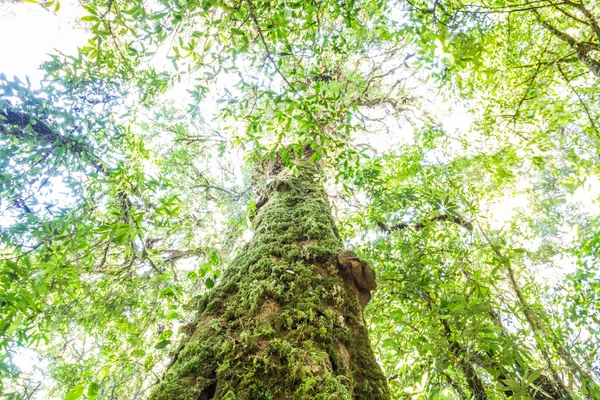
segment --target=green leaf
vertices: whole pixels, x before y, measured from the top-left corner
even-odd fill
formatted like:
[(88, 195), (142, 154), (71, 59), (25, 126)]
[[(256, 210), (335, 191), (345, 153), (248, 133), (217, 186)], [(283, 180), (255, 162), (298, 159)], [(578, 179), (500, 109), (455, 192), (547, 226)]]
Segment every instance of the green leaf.
[(97, 378), (100, 382), (101, 381), (109, 374), (110, 370), (111, 369), (107, 366), (104, 366), (99, 372), (97, 376)]
[(211, 261), (213, 265), (218, 266), (220, 262), (219, 256), (217, 252), (213, 250), (209, 253), (210, 262)]
[(74, 400), (79, 398), (83, 395), (84, 389), (84, 385), (80, 384), (79, 384), (75, 386), (65, 395), (64, 400)]
[(527, 386), (531, 385), (542, 373), (543, 371), (542, 369), (538, 369), (534, 371), (528, 376), (527, 377)]
[(165, 329), (160, 335), (160, 339), (166, 339), (170, 338), (173, 334), (172, 330), (168, 329)]
[(154, 347), (157, 349), (162, 349), (169, 345), (172, 342), (169, 340), (160, 340)]
[(92, 382), (88, 387), (87, 394), (88, 400), (94, 400), (98, 396), (99, 390), (99, 386), (97, 382)]
[(144, 356), (146, 354), (145, 350), (141, 349), (137, 349), (133, 351), (132, 350), (131, 356), (135, 358), (139, 358)]

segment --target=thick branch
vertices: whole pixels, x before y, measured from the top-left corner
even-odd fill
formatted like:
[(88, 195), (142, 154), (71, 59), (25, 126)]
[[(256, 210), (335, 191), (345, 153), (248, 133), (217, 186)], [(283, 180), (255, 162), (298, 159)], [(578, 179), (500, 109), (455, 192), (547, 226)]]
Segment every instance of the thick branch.
[(567, 4), (581, 11), (585, 15), (589, 22), (589, 24), (599, 40), (600, 40), (600, 25), (590, 10), (585, 7), (583, 3), (576, 2), (569, 0), (563, 0), (565, 4)]
[(431, 217), (422, 222), (417, 223), (413, 225), (407, 223), (401, 222), (391, 226), (391, 227), (381, 222), (377, 224), (379, 228), (387, 233), (392, 233), (390, 232), (411, 228), (418, 231), (423, 229), (431, 223), (435, 221), (445, 221), (452, 222), (460, 226), (469, 231), (473, 231), (473, 224), (459, 216), (455, 216), (446, 214), (442, 214), (437, 216)]
[[(0, 109), (0, 134), (10, 135), (20, 137), (25, 135), (25, 130), (28, 126), (37, 136), (35, 137), (54, 149), (58, 146), (55, 143), (72, 144), (71, 150), (75, 153), (81, 155), (86, 155), (93, 159), (89, 161), (96, 171), (105, 174), (105, 166), (97, 156), (95, 155), (91, 146), (78, 142), (73, 141), (71, 138), (65, 137), (59, 134), (46, 123), (23, 112), (15, 111), (9, 107), (5, 109)], [(16, 126), (20, 130), (9, 130), (2, 125)]]
[(571, 36), (566, 33), (561, 31), (542, 19), (538, 13), (538, 19), (542, 25), (546, 29), (555, 36), (576, 50), (579, 60), (588, 67), (595, 76), (600, 77), (600, 62), (589, 55), (590, 51), (595, 49), (595, 44), (584, 42), (578, 42)]
[(198, 247), (198, 248), (191, 250), (187, 250), (169, 249), (162, 251), (165, 253), (163, 257), (167, 261), (175, 261), (175, 260), (187, 258), (195, 256), (199, 256), (205, 254), (206, 250), (203, 248)]

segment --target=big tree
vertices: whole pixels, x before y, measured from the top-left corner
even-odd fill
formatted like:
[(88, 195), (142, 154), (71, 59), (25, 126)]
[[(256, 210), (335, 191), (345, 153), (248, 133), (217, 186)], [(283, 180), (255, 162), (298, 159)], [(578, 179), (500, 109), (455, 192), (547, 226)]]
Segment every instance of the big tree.
[(261, 192), (262, 197), (252, 217), (254, 235), (224, 273), (218, 286), (201, 300), (198, 319), (192, 322), (189, 334), (151, 398), (160, 399), (219, 398), (244, 399), (297, 398), (345, 399), (352, 398), (389, 399), (387, 383), (371, 349), (362, 311), (376, 286), (373, 269), (352, 252), (344, 251), (323, 187), (318, 178), (318, 167), (304, 159), (294, 163), (295, 171), (277, 159), (266, 168), (269, 180)]
[[(598, 395), (593, 366), (597, 361), (597, 298), (595, 218), (569, 195), (595, 192), (585, 185), (596, 176), (595, 109), (586, 101), (597, 97), (594, 74), (594, 7), (581, 3), (470, 5), (447, 3), (235, 1), (177, 2), (165, 0), (150, 4), (134, 1), (82, 2), (89, 41), (75, 57), (56, 54), (43, 67), (48, 75), (40, 87), (2, 76), (0, 114), (2, 219), (0, 331), (4, 391), (11, 396), (50, 398), (378, 398), (593, 398)], [(496, 202), (509, 198), (528, 198), (526, 207), (498, 226)], [(447, 119), (456, 119), (439, 99), (468, 110), (474, 123), (451, 132)], [(546, 286), (535, 275), (565, 261), (578, 268)], [(29, 375), (19, 371), (25, 347), (42, 354), (41, 367)], [(565, 31), (573, 15), (580, 23), (578, 32)], [(60, 12), (58, 2), (44, 5)]]

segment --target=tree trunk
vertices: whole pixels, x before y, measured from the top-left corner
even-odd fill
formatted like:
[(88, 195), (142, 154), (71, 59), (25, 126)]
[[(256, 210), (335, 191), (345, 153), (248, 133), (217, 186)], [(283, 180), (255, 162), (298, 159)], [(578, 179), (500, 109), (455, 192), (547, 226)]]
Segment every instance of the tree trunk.
[[(527, 392), (532, 400), (569, 400), (573, 398), (563, 387), (563, 385), (557, 383), (544, 371), (528, 385)], [(527, 365), (526, 359), (522, 356), (516, 342), (512, 340), (498, 313), (492, 309), (489, 314), (493, 322), (500, 330), (500, 337), (506, 341), (506, 345), (514, 356), (514, 370), (519, 372), (520, 377), (526, 375), (523, 366)], [(505, 385), (505, 380), (509, 379), (518, 380), (513, 377), (513, 373), (501, 363), (492, 350), (487, 350), (485, 353), (488, 357), (484, 363), (491, 369), (490, 373), (494, 375), (493, 371), (499, 371), (497, 378), (500, 384)], [(505, 394), (509, 397), (514, 393), (509, 390), (505, 390)]]
[(374, 275), (370, 267), (350, 252), (343, 251), (323, 186), (319, 181), (317, 167), (305, 161), (297, 161), (295, 172), (276, 162), (253, 220), (254, 236), (223, 274), (220, 284), (202, 298), (194, 330), (182, 346), (151, 396), (152, 400), (203, 399), (261, 400), (266, 399), (360, 399), (378, 400), (390, 398), (386, 380), (371, 348), (362, 312), (375, 286)]

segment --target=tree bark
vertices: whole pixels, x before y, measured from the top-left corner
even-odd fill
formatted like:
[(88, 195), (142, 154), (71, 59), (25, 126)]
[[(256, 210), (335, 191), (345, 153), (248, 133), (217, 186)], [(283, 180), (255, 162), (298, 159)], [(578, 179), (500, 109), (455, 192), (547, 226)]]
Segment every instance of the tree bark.
[(332, 215), (324, 188), (318, 179), (318, 167), (305, 161), (296, 161), (295, 171), (276, 162), (253, 220), (254, 236), (223, 274), (220, 284), (200, 300), (193, 332), (182, 346), (151, 396), (152, 400), (209, 399), (261, 400), (266, 399), (355, 399), (385, 400), (390, 398), (386, 380), (371, 348), (363, 316), (363, 309), (375, 287), (374, 274), (369, 266), (350, 252), (344, 251)]

